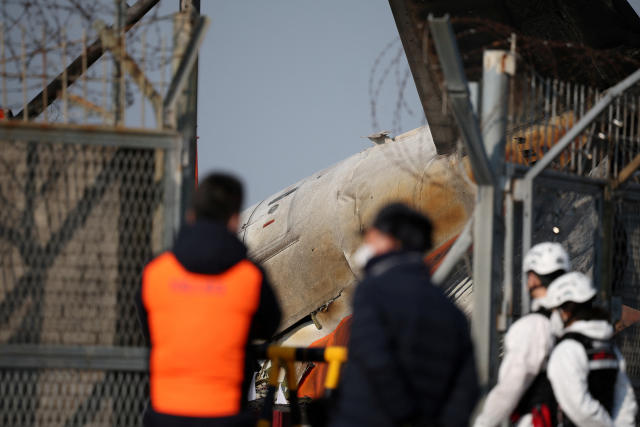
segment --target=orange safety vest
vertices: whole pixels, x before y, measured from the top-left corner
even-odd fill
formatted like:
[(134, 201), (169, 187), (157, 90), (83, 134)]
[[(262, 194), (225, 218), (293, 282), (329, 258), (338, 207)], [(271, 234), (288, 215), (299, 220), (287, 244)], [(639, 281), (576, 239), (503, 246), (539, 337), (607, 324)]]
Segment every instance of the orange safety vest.
[(187, 271), (170, 252), (166, 252), (147, 265), (143, 273), (142, 299), (146, 309), (151, 339), (150, 372), (150, 390), (152, 407), (157, 412), (180, 416), (207, 417), (219, 417), (239, 414), (242, 395), (241, 385), (244, 378), (245, 350), (252, 318), (258, 307), (262, 280), (262, 272), (248, 260), (243, 260), (219, 275), (198, 274)]

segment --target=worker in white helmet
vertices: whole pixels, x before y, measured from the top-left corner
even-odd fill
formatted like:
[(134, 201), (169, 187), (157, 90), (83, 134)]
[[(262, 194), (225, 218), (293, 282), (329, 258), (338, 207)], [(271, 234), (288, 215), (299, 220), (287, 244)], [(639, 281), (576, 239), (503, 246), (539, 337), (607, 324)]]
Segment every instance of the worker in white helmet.
[(519, 427), (548, 424), (536, 424), (549, 421), (555, 405), (552, 391), (546, 375), (545, 366), (554, 343), (550, 320), (551, 312), (542, 305), (549, 284), (555, 279), (571, 269), (568, 254), (559, 243), (545, 242), (533, 246), (524, 257), (523, 270), (527, 277), (526, 282), (531, 298), (531, 313), (522, 317), (511, 326), (504, 339), (504, 355), (499, 371), (498, 382), (488, 395), (481, 413), (475, 420), (474, 427), (491, 427), (499, 425), (506, 421), (511, 421)]
[(571, 272), (558, 278), (549, 286), (545, 305), (558, 313), (564, 325), (564, 330), (549, 359), (547, 374), (559, 406), (557, 416), (557, 424), (564, 427), (579, 426), (634, 426), (637, 406), (634, 394), (625, 370), (625, 362), (619, 351), (612, 341), (613, 327), (608, 321), (609, 317), (605, 310), (593, 305), (596, 294), (596, 290), (588, 277), (581, 273)]

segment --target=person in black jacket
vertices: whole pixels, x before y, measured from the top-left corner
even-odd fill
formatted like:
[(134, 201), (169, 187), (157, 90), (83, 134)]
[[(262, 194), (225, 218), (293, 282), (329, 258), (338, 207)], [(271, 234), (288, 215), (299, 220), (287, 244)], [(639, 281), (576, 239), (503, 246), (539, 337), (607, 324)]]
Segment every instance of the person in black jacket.
[(353, 303), (353, 318), (346, 364), (335, 412), (331, 423), (332, 427), (353, 426), (398, 426), (402, 425), (431, 426), (467, 426), (479, 394), (472, 344), (466, 317), (440, 290), (431, 284), (428, 269), (423, 260), (424, 253), (431, 247), (431, 223), (426, 217), (403, 204), (395, 203), (382, 209), (365, 235), (363, 245), (354, 255), (354, 261), (364, 266), (364, 277), (356, 290)]
[(150, 404), (144, 416), (144, 426), (249, 426), (255, 424), (246, 413), (247, 392), (256, 362), (250, 351), (249, 345), (253, 339), (269, 339), (276, 332), (281, 316), (279, 305), (264, 270), (247, 259), (247, 249), (236, 236), (243, 191), (241, 183), (234, 177), (222, 174), (212, 174), (200, 182), (185, 224), (178, 234), (173, 249), (158, 256), (145, 267), (141, 289), (136, 298), (145, 338), (150, 348)]

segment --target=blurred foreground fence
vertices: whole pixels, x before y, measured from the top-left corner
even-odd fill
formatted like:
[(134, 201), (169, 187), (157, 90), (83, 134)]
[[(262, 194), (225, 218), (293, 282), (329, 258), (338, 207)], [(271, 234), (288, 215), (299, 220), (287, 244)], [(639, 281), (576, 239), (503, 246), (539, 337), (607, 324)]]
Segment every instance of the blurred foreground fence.
[(134, 294), (139, 286), (143, 266), (152, 256), (169, 246), (178, 216), (179, 183), (176, 177), (179, 135), (168, 131), (105, 129), (50, 125), (45, 128), (29, 124), (0, 123), (0, 266), (0, 424), (6, 426), (139, 425), (147, 390), (146, 355), (134, 305)]
[(3, 2), (0, 26), (0, 230), (0, 426), (139, 426), (148, 394), (147, 357), (133, 299), (146, 261), (170, 246), (195, 175), (191, 152), (195, 139), (195, 107), (188, 103), (198, 89), (192, 70), (209, 21), (199, 14), (191, 1), (180, 2), (180, 12), (161, 17), (157, 0), (99, 1), (88, 4), (60, 1), (35, 5), (29, 1)]

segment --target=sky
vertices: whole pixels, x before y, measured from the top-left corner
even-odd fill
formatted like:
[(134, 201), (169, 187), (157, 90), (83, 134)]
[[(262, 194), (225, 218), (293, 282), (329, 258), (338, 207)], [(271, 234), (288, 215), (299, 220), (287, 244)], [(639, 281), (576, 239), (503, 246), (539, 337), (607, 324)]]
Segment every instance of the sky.
[[(199, 53), (198, 126), (200, 176), (215, 170), (229, 171), (241, 177), (247, 189), (245, 208), (304, 178), (370, 146), (371, 142), (363, 136), (386, 129), (396, 135), (424, 124), (424, 115), (387, 0), (201, 0), (201, 13), (210, 17), (211, 23)], [(63, 68), (61, 64), (81, 54), (81, 28), (87, 24), (80, 9), (65, 9), (66, 2), (60, 3), (56, 22), (68, 31), (46, 39), (44, 50), (42, 36), (22, 30), (21, 22), (30, 19), (38, 26), (38, 12), (25, 7), (25, 1), (8, 3), (6, 13), (13, 19), (0, 19), (9, 25), (5, 38), (16, 52), (9, 61), (8, 106), (15, 114), (22, 109), (23, 99), (21, 76), (20, 43), (24, 33), (32, 73), (27, 75), (26, 99), (31, 99), (42, 89), (41, 52), (46, 52), (49, 80)], [(163, 19), (148, 27), (142, 26), (138, 32), (148, 34), (145, 50), (152, 59), (142, 66), (140, 37), (129, 38), (127, 48), (160, 92), (165, 89), (171, 66), (160, 67), (160, 34), (171, 39), (172, 19)], [(89, 102), (112, 109), (114, 100), (102, 87), (103, 80), (111, 90), (112, 68), (111, 55), (106, 55), (89, 69)], [(129, 81), (132, 103), (127, 107), (125, 121), (128, 126), (155, 127), (149, 101), (141, 103), (139, 90)], [(68, 114), (71, 122), (101, 124), (106, 120), (98, 114), (85, 118), (84, 110), (72, 104)], [(101, 5), (96, 16), (108, 23), (113, 21), (113, 0), (100, 0)], [(179, 0), (162, 0), (157, 11), (162, 18), (179, 11)], [(62, 102), (58, 100), (48, 110), (48, 121), (63, 121)], [(84, 97), (81, 83), (69, 87), (69, 93)], [(56, 38), (65, 39), (65, 57)], [(94, 30), (86, 27), (89, 41), (96, 37)], [(147, 121), (141, 122), (143, 107)], [(372, 99), (377, 113), (372, 116)]]
[[(306, 0), (276, 0), (267, 2), (255, 0), (206, 0), (201, 3), (201, 13), (211, 18), (211, 25), (200, 50), (198, 107), (199, 165), (200, 176), (215, 170), (231, 171), (241, 177), (248, 189), (245, 206), (249, 206), (310, 175), (370, 146), (371, 142), (362, 136), (381, 130), (392, 130), (396, 135), (425, 123), (414, 82), (408, 73), (408, 67), (389, 5), (386, 0), (325, 0), (321, 2)], [(376, 120), (372, 117), (369, 83), (373, 71), (375, 87), (385, 75), (379, 95), (375, 97)], [(395, 117), (401, 91), (406, 102), (400, 122)], [(406, 78), (405, 91), (399, 89)]]

